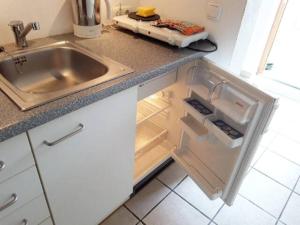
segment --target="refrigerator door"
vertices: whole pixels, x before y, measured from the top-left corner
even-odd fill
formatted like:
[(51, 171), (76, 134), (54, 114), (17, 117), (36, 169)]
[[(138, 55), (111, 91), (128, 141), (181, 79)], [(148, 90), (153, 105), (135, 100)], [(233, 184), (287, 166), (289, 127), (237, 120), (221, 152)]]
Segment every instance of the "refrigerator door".
[(189, 97), (183, 100), (183, 104), (185, 109), (185, 116), (179, 121), (181, 122), (182, 134), (180, 146), (176, 150), (172, 152), (172, 157), (188, 174), (207, 196), (211, 199), (221, 198), (227, 205), (232, 205), (242, 183), (244, 177), (249, 168), (259, 142), (267, 127), (277, 106), (277, 99), (276, 99), (242, 80), (209, 62), (201, 60), (196, 66), (191, 67), (185, 72), (188, 76), (187, 84), (189, 88)]

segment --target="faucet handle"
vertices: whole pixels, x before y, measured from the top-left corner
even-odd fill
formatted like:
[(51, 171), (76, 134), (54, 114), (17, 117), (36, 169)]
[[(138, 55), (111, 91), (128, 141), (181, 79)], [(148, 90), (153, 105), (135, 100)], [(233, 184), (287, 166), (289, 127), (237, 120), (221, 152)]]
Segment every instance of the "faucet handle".
[(35, 30), (40, 30), (40, 26), (39, 22), (32, 22), (31, 25), (32, 25), (32, 29)]

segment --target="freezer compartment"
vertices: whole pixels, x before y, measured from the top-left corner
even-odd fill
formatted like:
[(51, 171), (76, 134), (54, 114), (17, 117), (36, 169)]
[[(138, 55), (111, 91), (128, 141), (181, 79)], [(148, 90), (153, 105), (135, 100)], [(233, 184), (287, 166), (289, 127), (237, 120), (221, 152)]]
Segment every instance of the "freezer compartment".
[(220, 85), (223, 81), (223, 78), (222, 78), (217, 75), (216, 75), (211, 71), (203, 64), (195, 66), (194, 66), (189, 69), (188, 73), (189, 75), (187, 81), (187, 85), (198, 95), (205, 100), (208, 101), (213, 97), (212, 94), (214, 94), (215, 90), (216, 87)]
[(188, 113), (188, 115), (180, 119), (181, 124), (183, 131), (189, 135), (192, 138), (198, 141), (199, 142), (201, 142), (207, 139), (208, 137), (208, 130), (204, 125), (200, 123), (190, 115)]
[(210, 104), (204, 100), (199, 96), (193, 92), (191, 92), (191, 97), (187, 98), (183, 100), (183, 104), (186, 111), (187, 112), (191, 115), (197, 120), (202, 123), (204, 122), (206, 118), (213, 115), (214, 109), (214, 107)]
[(188, 174), (194, 181), (211, 200), (217, 199), (222, 195), (222, 191), (225, 185), (221, 178), (218, 177), (197, 155), (186, 146), (182, 146), (182, 148), (172, 152), (172, 158), (181, 166), (186, 170)]
[[(225, 146), (231, 149), (235, 149), (243, 144), (244, 134), (246, 127), (237, 124), (232, 120), (222, 113), (220, 112), (216, 112), (216, 114), (205, 121), (204, 126), (208, 129), (209, 133), (209, 135), (212, 135)], [(215, 140), (213, 139), (209, 138), (211, 139), (209, 140)]]
[(215, 107), (216, 108), (221, 111), (236, 122), (242, 124), (244, 124), (250, 121), (253, 116), (257, 104), (256, 100), (248, 96), (242, 92), (237, 89), (239, 88), (234, 87), (229, 83), (225, 83), (227, 84), (222, 84), (222, 85), (217, 97), (213, 99), (212, 103)]

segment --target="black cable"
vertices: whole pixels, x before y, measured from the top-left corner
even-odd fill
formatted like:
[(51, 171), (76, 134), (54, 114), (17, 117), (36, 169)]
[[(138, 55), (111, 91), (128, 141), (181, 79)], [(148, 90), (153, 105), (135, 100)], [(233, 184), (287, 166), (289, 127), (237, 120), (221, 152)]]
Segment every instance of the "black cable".
[[(214, 42), (208, 39), (204, 39), (206, 40), (201, 40), (193, 43), (191, 44), (187, 47), (188, 49), (200, 52), (209, 53), (214, 52), (218, 50), (218, 45)], [(203, 45), (202, 48), (198, 48), (200, 43), (200, 45), (204, 44), (207, 45), (207, 44), (211, 45), (209, 46), (214, 48), (210, 50), (207, 50), (208, 47), (205, 47), (206, 49), (203, 48)]]

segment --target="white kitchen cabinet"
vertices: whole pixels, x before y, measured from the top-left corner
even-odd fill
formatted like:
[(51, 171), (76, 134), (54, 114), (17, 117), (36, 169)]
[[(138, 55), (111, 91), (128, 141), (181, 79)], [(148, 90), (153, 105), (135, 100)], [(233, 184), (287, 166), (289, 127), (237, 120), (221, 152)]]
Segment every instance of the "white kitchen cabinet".
[(46, 202), (46, 201), (43, 195), (41, 195), (25, 205), (21, 207), (15, 211), (11, 214), (3, 218), (0, 222), (1, 225), (26, 225), (26, 223), (29, 225), (38, 225), (50, 216)]
[(25, 132), (22, 134), (17, 136), (9, 139), (1, 143), (0, 144), (0, 183), (9, 178), (29, 168), (34, 165), (34, 161), (32, 153), (30, 147), (28, 139)]
[(1, 223), (1, 219), (14, 212), (18, 208), (23, 206), (31, 201), (37, 197), (43, 194), (43, 192), (39, 177), (36, 169), (37, 168), (33, 167), (11, 178), (0, 184), (0, 225)]
[(53, 225), (51, 218), (49, 218), (47, 219), (38, 225)]
[(31, 141), (44, 188), (54, 220), (56, 225), (94, 225), (98, 224), (121, 204), (128, 199), (133, 190), (134, 151), (135, 137), (135, 125), (137, 94), (137, 88), (134, 87), (92, 104), (41, 126), (33, 129), (28, 132)]
[[(198, 61), (185, 65), (178, 69), (177, 79), (170, 83), (168, 87), (150, 96), (151, 90), (146, 90), (139, 88), (139, 96), (148, 97), (138, 102), (135, 168), (135, 184), (137, 184), (155, 171), (169, 159), (173, 158), (187, 173), (207, 196), (212, 200), (220, 198), (228, 205), (232, 205), (255, 152), (258, 144), (277, 106), (277, 100), (267, 94), (211, 63), (203, 60)], [(156, 86), (149, 81), (148, 87)]]

